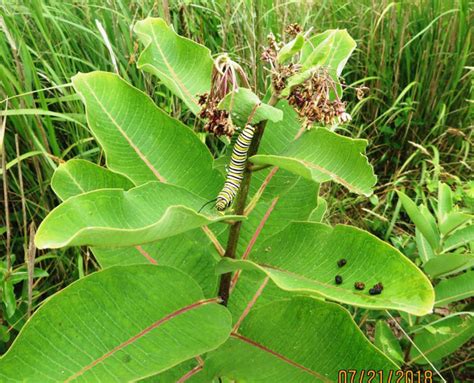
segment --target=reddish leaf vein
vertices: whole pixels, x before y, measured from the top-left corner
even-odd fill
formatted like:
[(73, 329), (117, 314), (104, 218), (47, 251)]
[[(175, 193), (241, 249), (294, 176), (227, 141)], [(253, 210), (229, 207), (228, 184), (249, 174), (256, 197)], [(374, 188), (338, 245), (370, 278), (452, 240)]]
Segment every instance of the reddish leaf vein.
[(64, 381), (69, 382), (84, 374), (86, 372), (105, 360), (117, 352), (121, 350), (127, 346), (146, 335), (150, 332), (164, 323), (180, 315), (203, 305), (211, 303), (215, 303), (219, 301), (219, 298), (213, 298), (209, 299), (198, 301), (192, 304), (182, 308), (167, 315), (141, 331), (137, 334), (126, 341), (113, 348), (113, 349), (98, 358), (88, 365), (84, 367), (79, 371)]
[(299, 369), (320, 379), (325, 382), (333, 382), (330, 379), (290, 359), (274, 351), (259, 343), (240, 334), (236, 333), (232, 333), (231, 336), (260, 349), (260, 350), (264, 351), (289, 364)]

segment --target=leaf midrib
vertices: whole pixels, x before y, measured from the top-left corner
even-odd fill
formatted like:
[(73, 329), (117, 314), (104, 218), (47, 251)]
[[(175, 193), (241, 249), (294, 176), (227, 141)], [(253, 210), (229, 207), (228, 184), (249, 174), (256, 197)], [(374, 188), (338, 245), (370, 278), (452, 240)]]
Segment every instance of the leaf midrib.
[(356, 193), (367, 196), (371, 194), (369, 191), (369, 193), (365, 192), (345, 179), (339, 176), (330, 170), (319, 165), (317, 165), (307, 160), (281, 155), (267, 155), (264, 154), (260, 155), (253, 156), (258, 158), (259, 156), (263, 157), (280, 159), (284, 159), (297, 162), (309, 169), (314, 169), (328, 176), (332, 179), (340, 183), (350, 190)]
[(114, 118), (107, 110), (99, 99), (97, 95), (93, 90), (91, 86), (85, 80), (84, 84), (87, 88), (96, 101), (100, 108), (109, 119), (119, 132), (125, 139), (131, 147), (139, 157), (152, 172), (159, 181), (164, 183), (168, 182), (166, 180), (153, 165), (149, 160), (134, 143), (130, 138), (125, 132), (120, 125)]
[[(181, 90), (181, 91), (185, 93), (196, 106), (199, 107), (199, 103), (197, 101), (184, 84), (183, 84), (166, 58), (157, 40), (157, 38), (155, 32), (153, 28), (151, 28), (152, 33), (153, 37), (153, 41), (155, 44), (161, 56), (164, 63), (171, 74), (174, 81), (178, 86)], [(155, 69), (159, 70), (158, 68)], [(159, 72), (163, 73), (162, 71)], [(170, 76), (165, 76), (168, 77)]]
[(177, 310), (165, 316), (144, 329), (137, 334), (131, 337), (127, 340), (118, 345), (111, 350), (84, 367), (82, 369), (66, 379), (65, 382), (70, 382), (75, 379), (82, 375), (117, 352), (141, 338), (156, 328), (180, 315), (190, 311), (199, 307), (203, 305), (213, 303), (215, 303), (219, 300), (216, 298), (212, 298), (208, 299), (202, 300), (193, 303), (189, 305)]
[[(166, 183), (166, 180), (151, 163), (145, 155), (136, 147), (131, 140), (125, 133), (118, 123), (115, 120), (107, 111), (102, 104), (98, 98), (96, 94), (92, 89), (87, 82), (84, 82), (85, 85), (89, 90), (95, 99), (99, 106), (104, 112), (122, 135), (125, 138), (132, 148), (157, 178), (161, 182)], [(207, 232), (202, 228), (204, 232), (213, 243), (215, 243), (215, 239)], [(217, 250), (220, 255), (219, 249), (217, 249)], [(153, 31), (153, 35), (155, 39), (155, 36)], [(163, 58), (166, 62), (164, 55)]]
[[(344, 292), (353, 295), (362, 297), (366, 297), (364, 294), (347, 290), (339, 287), (326, 284), (323, 282), (313, 279), (311, 279), (303, 275), (279, 268), (275, 266), (267, 264), (262, 264), (251, 260), (249, 261), (253, 263), (262, 269), (272, 269), (279, 272), (283, 274), (287, 274), (298, 278), (321, 286), (327, 288)], [(340, 301), (348, 304), (359, 305), (363, 305), (369, 302), (350, 302), (347, 300), (339, 299)], [(408, 308), (415, 310), (419, 309), (418, 305), (415, 306), (404, 303), (398, 306)], [(333, 297), (329, 296), (323, 292), (317, 290), (317, 293), (325, 297), (332, 299)], [(373, 296), (372, 299), (384, 302), (382, 297)], [(315, 290), (301, 289), (297, 289), (295, 290), (312, 292)], [(379, 306), (369, 306), (373, 308), (377, 308)], [(386, 308), (385, 304), (384, 306), (380, 306), (380, 308)]]
[(262, 351), (270, 354), (282, 361), (305, 372), (318, 378), (325, 382), (333, 382), (333, 381), (324, 376), (319, 373), (304, 366), (267, 347), (257, 342), (238, 333), (235, 332), (230, 335), (235, 339), (237, 339), (255, 347)]

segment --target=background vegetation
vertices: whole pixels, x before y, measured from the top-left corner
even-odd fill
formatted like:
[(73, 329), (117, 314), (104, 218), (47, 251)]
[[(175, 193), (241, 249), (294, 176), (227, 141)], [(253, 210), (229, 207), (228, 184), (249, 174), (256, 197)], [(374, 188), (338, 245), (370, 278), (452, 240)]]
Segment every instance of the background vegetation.
[[(2, 261), (6, 270), (11, 259), (14, 271), (25, 271), (27, 260), (43, 271), (43, 277), (34, 280), (34, 284), (16, 283), (14, 294), (18, 309), (13, 322), (0, 316), (0, 351), (4, 350), (29, 315), (45, 298), (78, 278), (95, 270), (97, 266), (86, 248), (35, 253), (31, 240), (34, 228), (58, 201), (49, 188), (51, 175), (59, 163), (74, 158), (83, 158), (102, 164), (103, 156), (86, 125), (82, 105), (69, 85), (71, 76), (79, 72), (102, 70), (116, 72), (152, 96), (161, 107), (192, 126), (197, 123), (178, 101), (169, 103), (170, 93), (150, 76), (137, 70), (135, 63), (140, 48), (131, 28), (135, 21), (150, 16), (161, 16), (170, 22), (178, 33), (204, 44), (216, 54), (225, 51), (239, 60), (260, 90), (267, 79), (260, 56), (269, 31), (280, 36), (287, 24), (296, 22), (317, 32), (330, 28), (347, 28), (359, 44), (343, 73), (347, 85), (366, 85), (370, 89), (366, 98), (359, 101), (350, 89), (346, 94), (353, 120), (346, 129), (349, 136), (367, 138), (370, 142), (368, 155), (379, 177), (376, 194), (368, 201), (360, 197), (355, 204), (346, 202), (346, 192), (333, 185), (323, 191), (331, 207), (328, 222), (348, 222), (362, 227), (391, 242), (411, 258), (416, 257), (413, 225), (403, 213), (394, 190), (403, 188), (415, 201), (427, 203), (436, 195), (439, 179), (451, 186), (457, 203), (472, 210), (474, 205), (474, 184), (468, 180), (472, 175), (472, 87), (473, 83), (472, 10), (467, 0), (355, 1), (340, 0), (326, 1), (171, 1), (3, 1), (0, 5), (0, 90), (2, 166), (3, 200), (1, 207)], [(463, 349), (444, 363), (446, 373), (461, 376), (470, 363)], [(369, 334), (373, 326), (370, 320), (359, 323)]]

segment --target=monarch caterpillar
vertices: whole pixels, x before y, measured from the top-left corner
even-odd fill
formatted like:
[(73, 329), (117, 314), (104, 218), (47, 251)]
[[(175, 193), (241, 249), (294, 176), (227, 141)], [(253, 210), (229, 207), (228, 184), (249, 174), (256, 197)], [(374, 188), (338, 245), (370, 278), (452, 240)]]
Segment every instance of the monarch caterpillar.
[(247, 158), (247, 155), (249, 147), (255, 132), (255, 127), (247, 124), (239, 135), (233, 148), (230, 163), (227, 172), (227, 177), (223, 188), (216, 198), (216, 209), (219, 211), (223, 211), (230, 206), (236, 196), (242, 180)]

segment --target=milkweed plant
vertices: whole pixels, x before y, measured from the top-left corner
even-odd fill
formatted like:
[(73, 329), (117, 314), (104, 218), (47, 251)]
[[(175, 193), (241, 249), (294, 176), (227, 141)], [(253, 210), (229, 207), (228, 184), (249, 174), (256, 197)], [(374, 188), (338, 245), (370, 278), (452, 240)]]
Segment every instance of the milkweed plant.
[[(50, 186), (63, 202), (48, 214), (36, 232), (35, 243), (40, 250), (88, 245), (102, 269), (82, 278), (46, 300), (25, 325), (9, 350), (0, 360), (1, 381), (99, 381), (203, 381), (290, 382), (337, 381), (341, 370), (374, 370), (384, 374), (400, 368), (401, 362), (373, 343), (361, 331), (353, 318), (360, 312), (381, 317), (389, 313), (411, 318), (432, 313), (435, 295), (429, 279), (409, 259), (392, 246), (356, 226), (323, 224), (327, 201), (318, 196), (321, 183), (335, 182), (352, 194), (370, 197), (377, 179), (365, 153), (368, 142), (336, 133), (351, 118), (342, 94), (363, 96), (364, 89), (347, 87), (339, 76), (357, 44), (345, 30), (328, 30), (317, 35), (290, 24), (281, 40), (271, 34), (261, 54), (268, 76), (268, 89), (255, 89), (237, 58), (224, 53), (212, 54), (208, 48), (178, 35), (162, 18), (148, 18), (135, 24), (134, 32), (143, 47), (136, 65), (151, 75), (181, 101), (184, 114), (196, 116), (194, 127), (187, 126), (158, 107), (150, 97), (116, 74), (98, 71), (76, 74), (71, 84), (84, 104), (87, 122), (106, 159), (106, 167), (75, 158), (57, 167)], [(210, 140), (221, 149), (219, 155), (210, 151)]]

